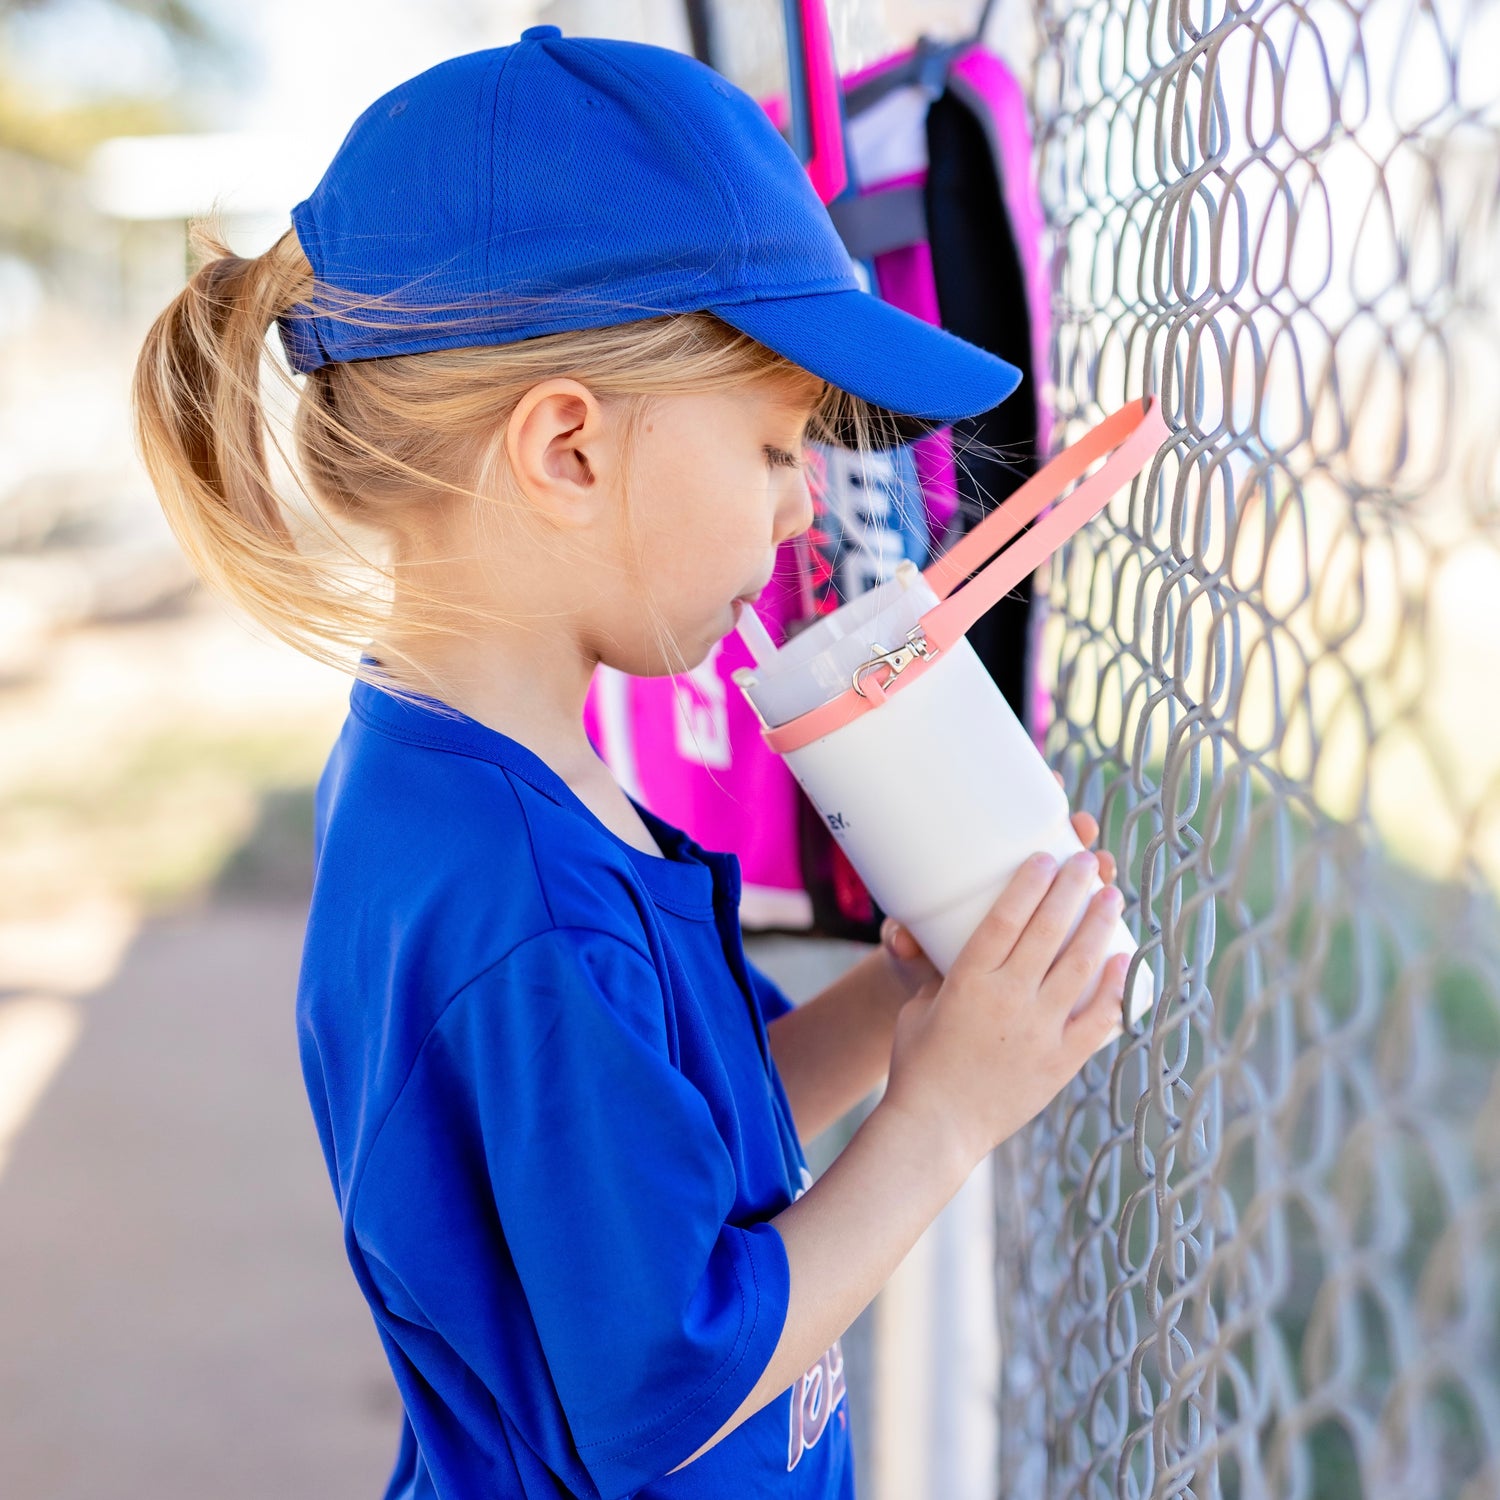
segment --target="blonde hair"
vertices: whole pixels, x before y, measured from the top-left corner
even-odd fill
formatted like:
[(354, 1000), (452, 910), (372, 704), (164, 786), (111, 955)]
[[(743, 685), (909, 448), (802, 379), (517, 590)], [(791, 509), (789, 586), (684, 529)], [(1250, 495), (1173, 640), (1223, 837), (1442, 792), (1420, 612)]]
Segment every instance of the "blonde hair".
[[(546, 377), (567, 374), (623, 408), (626, 450), (652, 397), (678, 392), (734, 389), (756, 381), (783, 381), (824, 388), (807, 436), (865, 453), (909, 437), (900, 419), (827, 383), (708, 313), (671, 314), (514, 341), (325, 364), (298, 380), (283, 362), (268, 357), (267, 333), (279, 315), (317, 305), (317, 315), (376, 325), (395, 304), (314, 283), (313, 270), (292, 230), (258, 257), (235, 256), (212, 217), (189, 227), (198, 268), (149, 330), (134, 370), (132, 400), (137, 445), (172, 530), (201, 579), (295, 649), (397, 695), (443, 696), (443, 682), (406, 652), (377, 663), (352, 659), (391, 619), (395, 575), (377, 553), (421, 532), (424, 512), (444, 499), (488, 505), (516, 499), (500, 443), (507, 418), (527, 389)], [(464, 610), (402, 579), (402, 627), (414, 636), (462, 632), (477, 619), (520, 623), (500, 610)], [(269, 368), (295, 398), (291, 454), (271, 427), (262, 383)], [(282, 498), (268, 458), (267, 432), (291, 479), (294, 499)]]

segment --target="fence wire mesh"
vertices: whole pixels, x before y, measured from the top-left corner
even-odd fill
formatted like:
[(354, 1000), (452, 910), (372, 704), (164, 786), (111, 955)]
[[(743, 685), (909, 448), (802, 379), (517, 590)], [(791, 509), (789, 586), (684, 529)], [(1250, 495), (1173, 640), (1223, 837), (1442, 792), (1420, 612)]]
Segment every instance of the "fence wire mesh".
[(1055, 448), (1143, 389), (1158, 388), (1177, 435), (1157, 465), (1052, 561), (1043, 665), (1057, 692), (1047, 749), (1076, 803), (1097, 812), (1160, 996), (1155, 1011), (996, 1156), (1003, 1352), (1000, 1492), (1007, 1497), (1463, 1497), (1500, 1495), (1500, 924), (1500, 482), (1500, 204), (1500, 6), (1484, 0), (1191, 4), (1176, 0), (1041, 0), (1034, 98), (1040, 185), (1053, 243)]

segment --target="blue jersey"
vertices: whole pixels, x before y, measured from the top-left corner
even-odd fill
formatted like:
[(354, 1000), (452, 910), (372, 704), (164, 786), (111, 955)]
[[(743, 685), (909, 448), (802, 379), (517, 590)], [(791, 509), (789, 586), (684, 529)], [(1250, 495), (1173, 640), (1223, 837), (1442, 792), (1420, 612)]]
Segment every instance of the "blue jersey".
[(297, 1019), (304, 1076), (343, 1222), (346, 1252), (377, 1324), (406, 1412), (389, 1500), (591, 1497), (853, 1497), (854, 1489), (841, 1351), (837, 1343), (790, 1387), (680, 1473), (668, 1474), (720, 1428), (759, 1379), (784, 1327), (789, 1283), (784, 1244), (770, 1220), (811, 1181), (768, 1044), (767, 1027), (791, 1002), (743, 953), (738, 916), (739, 864), (636, 806), (663, 852), (650, 855), (613, 833), (539, 756), (506, 734), (354, 682), (349, 713), (317, 786), (314, 887), (299, 977)]

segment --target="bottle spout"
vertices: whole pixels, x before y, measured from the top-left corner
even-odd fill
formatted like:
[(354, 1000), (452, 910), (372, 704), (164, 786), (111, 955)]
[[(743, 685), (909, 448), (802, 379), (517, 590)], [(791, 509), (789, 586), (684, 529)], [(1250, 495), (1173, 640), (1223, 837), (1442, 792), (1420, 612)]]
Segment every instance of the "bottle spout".
[(774, 659), (777, 649), (753, 605), (742, 601), (737, 601), (736, 628), (757, 666), (765, 666)]

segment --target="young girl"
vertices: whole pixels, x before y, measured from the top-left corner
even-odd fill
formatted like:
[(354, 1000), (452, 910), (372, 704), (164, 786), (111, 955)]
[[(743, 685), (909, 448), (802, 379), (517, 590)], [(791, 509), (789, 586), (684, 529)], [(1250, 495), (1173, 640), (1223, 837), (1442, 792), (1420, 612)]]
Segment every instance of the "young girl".
[[(344, 665), (360, 651), (348, 716), (316, 790), (315, 876), (296, 1005), (304, 1073), (354, 1272), (376, 1320), (407, 1414), (390, 1498), (852, 1496), (840, 1337), (977, 1163), (1046, 1104), (1118, 1023), (1124, 962), (1100, 966), (1121, 899), (1107, 886), (1065, 946), (1097, 858), (1023, 866), (944, 979), (901, 931), (800, 1008), (744, 957), (738, 920), (739, 868), (626, 796), (585, 739), (581, 706), (597, 663), (644, 675), (691, 669), (769, 580), (778, 546), (811, 522), (799, 455), (806, 437), (869, 448), (990, 408), (1016, 387), (1013, 367), (868, 296), (794, 154), (754, 101), (691, 57), (534, 26), (515, 45), (453, 59), (397, 87), (360, 116), (288, 234), (262, 256), (242, 260), (200, 231), (209, 259), (151, 329), (136, 372), (137, 436), (170, 521), (206, 580), (316, 659)], [(301, 384), (295, 415), (297, 504), (277, 498), (263, 440), (262, 360), (271, 323)], [(801, 1146), (888, 1077), (880, 1102), (827, 1173), (811, 1186)]]

